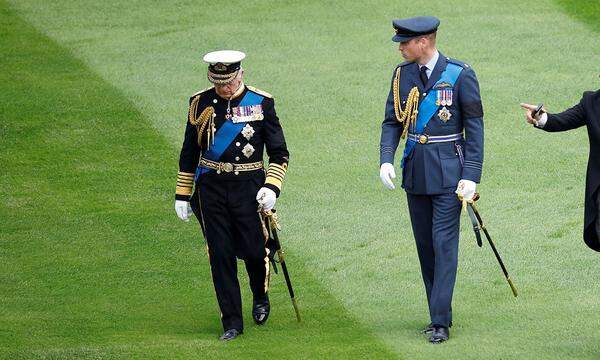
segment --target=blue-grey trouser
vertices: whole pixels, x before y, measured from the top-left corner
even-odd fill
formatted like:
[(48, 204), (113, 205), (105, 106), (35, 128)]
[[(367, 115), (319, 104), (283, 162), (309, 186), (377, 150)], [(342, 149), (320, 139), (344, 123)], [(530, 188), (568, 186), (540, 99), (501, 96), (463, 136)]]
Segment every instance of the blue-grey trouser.
[(436, 195), (418, 195), (407, 193), (409, 211), (418, 254), (429, 307), (430, 316), (432, 324), (447, 327), (452, 320), (451, 304), (457, 269), (458, 257), (459, 231), (461, 204), (455, 193)]

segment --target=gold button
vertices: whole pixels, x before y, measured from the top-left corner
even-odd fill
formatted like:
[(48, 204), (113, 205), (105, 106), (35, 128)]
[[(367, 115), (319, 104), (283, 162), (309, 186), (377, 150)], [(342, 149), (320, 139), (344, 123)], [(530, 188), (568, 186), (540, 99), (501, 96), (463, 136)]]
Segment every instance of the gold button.
[(237, 161), (241, 160), (240, 159), (239, 156), (236, 156), (235, 159)]
[(234, 173), (235, 175), (239, 175), (239, 171), (235, 171)]

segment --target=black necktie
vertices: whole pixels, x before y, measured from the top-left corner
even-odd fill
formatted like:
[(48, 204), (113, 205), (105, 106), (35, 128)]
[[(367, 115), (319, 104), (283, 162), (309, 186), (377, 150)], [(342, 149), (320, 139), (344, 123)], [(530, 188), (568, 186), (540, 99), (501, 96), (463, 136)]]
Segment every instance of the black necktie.
[(426, 66), (422, 66), (420, 69), (420, 78), (422, 82), (424, 88), (426, 86), (428, 81), (428, 77), (426, 72), (427, 68)]

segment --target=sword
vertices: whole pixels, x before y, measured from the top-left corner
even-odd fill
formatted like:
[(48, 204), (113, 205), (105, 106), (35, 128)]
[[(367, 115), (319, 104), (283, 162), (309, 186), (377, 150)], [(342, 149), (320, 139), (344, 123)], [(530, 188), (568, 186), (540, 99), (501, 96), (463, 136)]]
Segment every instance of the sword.
[[(479, 229), (482, 229), (489, 244), (492, 249), (497, 260), (510, 287), (514, 297), (517, 297), (517, 290), (512, 281), (496, 247), (490, 236), (488, 231), (484, 224), (482, 219), (475, 205), (475, 201), (477, 201), (480, 197), (478, 193), (476, 193), (472, 201), (467, 201), (467, 210), (472, 221), (474, 220), (477, 221), (473, 225), (477, 239), (478, 245), (481, 246), (481, 240), (479, 232)], [(475, 215), (475, 219), (472, 218), (471, 215)]]
[[(459, 197), (463, 204), (463, 208), (467, 211), (471, 220), (476, 237), (477, 243), (479, 247), (482, 247), (482, 242), (480, 233), (480, 229), (483, 231), (489, 244), (492, 249), (508, 283), (514, 296), (517, 297), (517, 291), (495, 246), (491, 238), (475, 205), (475, 203), (480, 197), (479, 193), (475, 193), (473, 200), (467, 201)], [(462, 151), (462, 146), (456, 143), (455, 146), (461, 165), (464, 165), (464, 155)]]
[[(267, 243), (271, 242), (270, 250), (274, 252), (273, 256), (269, 256), (269, 260), (273, 265), (276, 274), (277, 272), (277, 268), (275, 264), (278, 262), (281, 266), (287, 287), (295, 313), (297, 321), (301, 323), (301, 319), (299, 309), (285, 260), (285, 254), (278, 237), (278, 231), (280, 227), (275, 210), (270, 211), (261, 211), (261, 216), (264, 220), (264, 225), (263, 230), (266, 230)], [(277, 258), (274, 258), (276, 254)]]
[(475, 214), (472, 206), (467, 206), (467, 212), (471, 221), (476, 238), (477, 244), (480, 247), (482, 247), (482, 242), (479, 223)]

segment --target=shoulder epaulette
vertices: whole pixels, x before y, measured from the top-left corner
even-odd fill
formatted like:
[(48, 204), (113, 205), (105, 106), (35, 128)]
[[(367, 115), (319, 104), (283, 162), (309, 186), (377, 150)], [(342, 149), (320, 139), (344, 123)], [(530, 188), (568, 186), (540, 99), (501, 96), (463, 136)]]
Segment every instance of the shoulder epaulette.
[(199, 91), (193, 94), (190, 98), (191, 99), (192, 99), (202, 94), (203, 93), (208, 91), (214, 88), (214, 86), (213, 86), (206, 88)]
[(412, 61), (406, 61), (404, 62), (399, 64), (398, 67), (402, 67), (413, 63)]
[(452, 64), (458, 65), (466, 69), (471, 67), (467, 64), (463, 62), (456, 59), (450, 58), (446, 58), (449, 63), (454, 63)]
[[(214, 88), (214, 86), (211, 86), (211, 87), (201, 90), (197, 92), (193, 95), (190, 98), (190, 103), (188, 113), (188, 118), (189, 122), (193, 125), (197, 125), (200, 124), (199, 121), (200, 118), (196, 118), (197, 110), (200, 99), (202, 94)], [(210, 107), (213, 111), (214, 113), (214, 108)]]
[(255, 88), (256, 87), (246, 85), (247, 88), (251, 91), (268, 98), (273, 98), (273, 96), (269, 93), (259, 89)]

